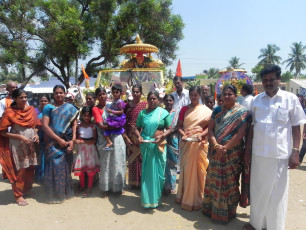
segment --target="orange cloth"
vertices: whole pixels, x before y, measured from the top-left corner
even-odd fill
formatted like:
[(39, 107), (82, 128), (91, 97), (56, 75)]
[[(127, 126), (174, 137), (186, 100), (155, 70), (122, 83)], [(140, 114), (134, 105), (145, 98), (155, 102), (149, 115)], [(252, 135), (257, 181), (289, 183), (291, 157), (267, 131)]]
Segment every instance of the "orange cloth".
[[(176, 198), (176, 202), (181, 204), (181, 208), (189, 211), (201, 209), (203, 200), (205, 180), (206, 176), (206, 170), (208, 166), (207, 151), (208, 153), (208, 142), (206, 137), (203, 141), (199, 142), (194, 142), (180, 141), (180, 152), (181, 156), (180, 167), (180, 175), (177, 195)], [(185, 112), (184, 119), (183, 128), (185, 133), (187, 137), (196, 137), (197, 133), (202, 133), (208, 126), (208, 125), (212, 111), (203, 105), (199, 105), (194, 108), (190, 108)]]
[(5, 101), (6, 109), (10, 107), (12, 103), (12, 100), (10, 96), (7, 96)]
[(28, 192), (29, 192), (32, 187), (34, 179), (34, 171), (35, 167), (33, 166), (28, 167), (30, 168), (23, 168), (17, 171), (16, 175), (16, 179), (17, 179), (12, 185), (12, 189), (16, 200), (20, 197), (21, 197)]
[[(23, 110), (15, 109), (15, 107), (10, 107), (6, 109), (4, 113), (0, 122), (0, 132), (6, 131), (8, 128), (14, 124), (17, 124), (23, 127), (35, 128), (38, 125), (40, 125), (40, 121), (37, 119), (37, 115), (35, 110), (33, 106), (28, 106)], [(0, 163), (2, 166), (3, 170), (7, 175), (11, 183), (17, 182), (17, 171), (15, 167), (13, 159), (9, 149), (9, 139), (5, 137), (0, 137)]]

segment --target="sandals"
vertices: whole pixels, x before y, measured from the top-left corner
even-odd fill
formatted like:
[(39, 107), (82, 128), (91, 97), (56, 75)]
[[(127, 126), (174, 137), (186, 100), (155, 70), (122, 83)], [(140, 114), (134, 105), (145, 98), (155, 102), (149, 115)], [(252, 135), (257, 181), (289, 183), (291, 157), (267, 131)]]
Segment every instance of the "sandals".
[(114, 149), (111, 147), (104, 147), (103, 150), (106, 150), (109, 151)]
[(19, 201), (16, 200), (16, 202), (18, 205), (19, 206), (27, 206), (29, 203), (24, 199)]

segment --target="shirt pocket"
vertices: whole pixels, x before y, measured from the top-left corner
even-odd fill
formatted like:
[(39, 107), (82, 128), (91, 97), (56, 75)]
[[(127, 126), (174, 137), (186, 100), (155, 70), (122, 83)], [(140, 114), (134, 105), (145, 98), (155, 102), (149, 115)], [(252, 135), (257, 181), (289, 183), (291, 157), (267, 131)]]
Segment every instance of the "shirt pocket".
[(276, 115), (276, 119), (278, 123), (283, 124), (287, 123), (289, 119), (289, 110), (284, 108), (278, 108)]

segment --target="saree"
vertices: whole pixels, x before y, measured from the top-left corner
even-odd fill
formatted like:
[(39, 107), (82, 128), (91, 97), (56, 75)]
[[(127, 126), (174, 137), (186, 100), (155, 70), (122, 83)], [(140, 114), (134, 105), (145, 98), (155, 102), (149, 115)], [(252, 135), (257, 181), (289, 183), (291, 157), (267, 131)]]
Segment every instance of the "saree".
[[(226, 151), (226, 154), (222, 156), (218, 156), (215, 150), (211, 149), (209, 156), (210, 163), (207, 176), (204, 194), (203, 214), (215, 220), (226, 223), (236, 217), (236, 209), (241, 198), (239, 190), (239, 180), (242, 169), (244, 149), (243, 139), (239, 144)], [(217, 107), (213, 112), (212, 117), (215, 121), (214, 133), (218, 144), (225, 145), (233, 137), (247, 120), (249, 114), (244, 107), (238, 105), (228, 110), (222, 107)]]
[[(180, 141), (180, 150), (181, 156), (180, 169), (181, 171), (179, 181), (178, 190), (176, 198), (176, 202), (181, 204), (181, 208), (188, 211), (197, 210), (201, 209), (203, 201), (204, 187), (205, 184), (206, 170), (208, 166), (207, 152), (208, 150), (208, 142), (207, 137), (199, 142), (194, 142)], [(199, 105), (194, 108), (189, 107), (184, 116), (183, 128), (185, 133), (187, 137), (196, 137), (197, 133), (202, 133), (208, 126), (211, 114), (211, 110), (207, 107), (203, 105)]]
[[(165, 184), (164, 188), (166, 192), (174, 193), (176, 188), (176, 180), (178, 165), (179, 152), (178, 147), (178, 139), (179, 135), (177, 131), (173, 131), (167, 138), (167, 146), (166, 144), (167, 151), (167, 160), (165, 172)], [(171, 126), (172, 130), (174, 130), (177, 124), (178, 116), (178, 110), (174, 110), (170, 112), (171, 122)]]
[[(0, 141), (0, 161), (3, 170), (7, 175), (9, 180), (12, 185), (13, 190), (15, 199), (22, 196), (31, 189), (33, 183), (34, 171), (33, 165), (37, 165), (37, 158), (34, 143), (27, 145), (21, 141), (16, 139), (9, 139), (5, 137), (1, 136)], [(32, 106), (29, 106), (23, 110), (14, 109), (14, 107), (11, 107), (5, 110), (0, 123), (0, 131), (6, 131), (10, 127), (12, 127), (11, 132), (21, 135), (24, 135), (29, 138), (33, 138), (35, 134), (35, 127), (41, 123), (37, 119), (36, 112)]]
[[(73, 158), (73, 154), (67, 154), (67, 147), (61, 148), (57, 142), (50, 138), (45, 135), (45, 170), (44, 183), (46, 192), (48, 196), (49, 202), (62, 202), (63, 200), (73, 196), (72, 182), (71, 173), (72, 162)], [(49, 123), (50, 127), (56, 135), (60, 136), (63, 140), (70, 141), (72, 138), (72, 129), (70, 126), (71, 122), (77, 117), (78, 113), (77, 108), (72, 105), (68, 103), (66, 103), (57, 108), (51, 104), (46, 105), (43, 110), (43, 117), (47, 116), (50, 118)]]
[[(166, 150), (165, 146), (166, 142), (165, 140), (164, 143), (142, 143), (140, 147), (142, 159), (142, 166), (141, 189), (141, 205), (145, 208), (155, 208), (159, 205), (162, 193), (164, 186), (165, 176), (166, 154)], [(171, 125), (171, 119), (168, 112), (159, 107), (149, 112), (142, 110), (137, 117), (136, 126), (142, 129), (141, 135), (144, 140), (154, 140), (154, 135), (157, 129), (161, 130)]]
[[(106, 145), (106, 141), (104, 137), (104, 130), (98, 127), (97, 129), (98, 133), (97, 149), (98, 149), (100, 160), (100, 168), (99, 187), (101, 191), (105, 192), (109, 191), (116, 192), (122, 192), (124, 188), (125, 184), (126, 162), (126, 147), (125, 143), (121, 134), (110, 134), (110, 138), (113, 143), (113, 150), (104, 150), (104, 146)], [(104, 111), (102, 115), (103, 120), (107, 118), (106, 114)], [(111, 105), (109, 103), (105, 105), (108, 107)]]
[(141, 110), (145, 109), (147, 106), (147, 102), (140, 102), (134, 107), (130, 106), (130, 104), (125, 105), (124, 113), (126, 114), (127, 120), (125, 127), (125, 130), (126, 134), (133, 144), (127, 147), (126, 152), (127, 150), (128, 171), (129, 175), (128, 176), (128, 184), (130, 185), (139, 187), (141, 183), (141, 170), (142, 160), (140, 151), (140, 147), (138, 143), (136, 135), (134, 134), (134, 130), (136, 127), (136, 121), (137, 117)]
[[(40, 164), (36, 166), (35, 167), (35, 179), (40, 182), (41, 181), (42, 181), (44, 177), (45, 165), (45, 161), (44, 144), (44, 133), (41, 127), (38, 131), (39, 141), (39, 153), (40, 161), (39, 159)], [(42, 113), (39, 112), (38, 117), (38, 119), (42, 120)]]

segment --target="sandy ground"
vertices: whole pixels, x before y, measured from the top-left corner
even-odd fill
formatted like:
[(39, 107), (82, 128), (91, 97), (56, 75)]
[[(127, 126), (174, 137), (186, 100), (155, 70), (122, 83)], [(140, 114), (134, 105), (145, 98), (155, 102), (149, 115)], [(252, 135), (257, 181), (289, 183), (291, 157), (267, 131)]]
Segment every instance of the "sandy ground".
[[(113, 194), (106, 198), (101, 198), (101, 193), (96, 184), (92, 196), (88, 198), (82, 198), (78, 195), (62, 204), (47, 205), (42, 185), (35, 184), (33, 190), (36, 194), (36, 197), (27, 198), (30, 204), (25, 207), (19, 207), (14, 201), (11, 189), (11, 185), (6, 181), (0, 180), (0, 230), (25, 229), (29, 229), (33, 230), (40, 229), (71, 229), (75, 230), (82, 229), (122, 229), (126, 230), (131, 229), (143, 229), (147, 230), (152, 229), (208, 229), (218, 230), (227, 229), (242, 229), (242, 226), (249, 221), (249, 215), (250, 209), (238, 208), (237, 218), (226, 225), (218, 224), (203, 216), (201, 211), (188, 212), (181, 209), (174, 201), (175, 195), (162, 196), (163, 206), (157, 209), (151, 210), (144, 209), (140, 205), (140, 192), (137, 190), (128, 190), (122, 195), (117, 195)], [(289, 202), (286, 229), (306, 229), (304, 223), (306, 216), (306, 158), (303, 163), (298, 169), (290, 171), (290, 181)], [(74, 187), (77, 188), (78, 182), (74, 177)]]

